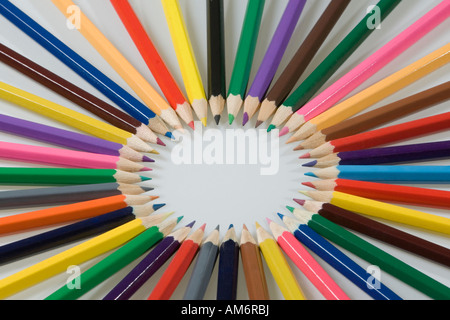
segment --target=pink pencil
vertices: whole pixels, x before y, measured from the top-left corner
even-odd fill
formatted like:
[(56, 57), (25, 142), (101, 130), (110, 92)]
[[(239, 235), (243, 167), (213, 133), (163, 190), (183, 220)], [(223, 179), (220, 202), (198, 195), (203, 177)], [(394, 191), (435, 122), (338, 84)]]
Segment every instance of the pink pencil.
[(48, 147), (44, 147), (6, 142), (0, 142), (0, 158), (11, 160), (35, 163), (56, 165), (60, 166), (76, 168), (107, 169), (115, 169), (132, 172), (147, 171), (152, 170), (137, 163), (120, 157), (100, 154)]
[(321, 293), (327, 300), (351, 300), (336, 283), (295, 237), (291, 232), (279, 225), (268, 219), (267, 220), (274, 236), (281, 248)]
[(304, 123), (314, 118), (335, 105), (368, 79), (388, 64), (447, 19), (450, 15), (450, 0), (443, 0), (442, 2), (376, 52), (313, 99), (306, 104), (295, 113), (294, 113), (281, 131), (280, 137), (296, 130)]

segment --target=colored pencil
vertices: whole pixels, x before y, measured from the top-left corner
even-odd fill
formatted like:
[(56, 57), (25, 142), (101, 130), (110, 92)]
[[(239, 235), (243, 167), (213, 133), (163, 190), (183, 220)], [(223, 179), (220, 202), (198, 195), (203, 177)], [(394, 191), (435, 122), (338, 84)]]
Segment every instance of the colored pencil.
[(334, 179), (330, 180), (322, 180), (311, 182), (306, 182), (302, 184), (320, 191), (336, 191), (380, 201), (392, 202), (438, 208), (450, 209), (450, 191), (427, 188), (415, 187), (382, 183), (341, 179)]
[(54, 276), (62, 272), (66, 272), (68, 267), (75, 265), (79, 265), (117, 248), (121, 246), (145, 231), (154, 226), (152, 222), (146, 223), (150, 217), (143, 217), (131, 221), (110, 231), (109, 231), (53, 256), (37, 263), (5, 278), (0, 280), (0, 299), (4, 299), (33, 286)]
[(256, 222), (256, 230), (259, 246), (264, 258), (283, 296), (287, 300), (304, 300), (306, 299), (296, 279), (294, 274), (282, 252), (274, 238)]
[(89, 218), (127, 207), (131, 205), (144, 205), (156, 197), (141, 195), (118, 195), (70, 204), (58, 206), (17, 214), (7, 216), (0, 218), (0, 234), (5, 234), (54, 225), (67, 222)]
[[(14, 5), (8, 1), (3, 1), (0, 5), (0, 13), (13, 24), (47, 50), (107, 97), (123, 110), (138, 120), (145, 124), (150, 126), (154, 131), (164, 131), (155, 128), (167, 128), (160, 118), (150, 109), (113, 81), (52, 34)], [(165, 130), (167, 136), (172, 137), (171, 133), (167, 130)]]
[(339, 192), (303, 191), (301, 192), (316, 201), (325, 202), (332, 204), (347, 210), (373, 217), (410, 226), (417, 227), (429, 231), (439, 232), (445, 234), (450, 234), (450, 219), (440, 216), (387, 203)]
[(207, 126), (208, 110), (208, 103), (200, 72), (197, 63), (189, 35), (178, 0), (161, 0), (169, 29), (183, 79), (188, 98), (194, 111), (205, 127)]
[(110, 0), (111, 3), (141, 55), (170, 105), (177, 113), (180, 118), (193, 129), (195, 129), (192, 113), (192, 108), (179, 87), (168, 68), (139, 19), (134, 10), (131, 6), (128, 1), (116, 0)]
[[(286, 99), (278, 109), (268, 129), (272, 130), (280, 126), (284, 120), (288, 119), (290, 116), (304, 106), (348, 59), (365, 41), (374, 31), (377, 28), (369, 28), (367, 27), (373, 17), (373, 11), (366, 15), (317, 67)], [(400, 0), (380, 0), (376, 5), (380, 13), (380, 22), (384, 21), (399, 4)]]
[(235, 230), (233, 225), (230, 226), (219, 248), (219, 266), (217, 288), (217, 300), (236, 300), (237, 294), (238, 273), (239, 263), (239, 243), (237, 239)]
[(169, 300), (187, 271), (198, 252), (202, 241), (206, 225), (203, 225), (185, 240), (182, 244), (167, 268), (152, 291), (147, 300)]
[(32, 207), (53, 204), (65, 204), (91, 200), (124, 194), (131, 195), (138, 195), (154, 189), (152, 188), (130, 184), (125, 184), (114, 182), (109, 183), (104, 183), (84, 185), (65, 186), (38, 188), (4, 191), (0, 191), (0, 208), (3, 209)]
[[(0, 131), (55, 145), (75, 150), (94, 153), (120, 157), (137, 162), (154, 162), (154, 160), (144, 155), (129, 147), (110, 141), (79, 133), (50, 126), (5, 115), (0, 115)], [(151, 153), (157, 153), (155, 149)]]
[(408, 49), (432, 31), (447, 19), (450, 15), (450, 3), (443, 1), (436, 6), (374, 53), (338, 80), (328, 87), (313, 99), (306, 104), (291, 117), (285, 127), (291, 132), (297, 129), (304, 123), (309, 121), (322, 114), (337, 104), (375, 74), (397, 58)]
[(240, 249), (241, 255), (248, 295), (250, 300), (270, 300), (270, 296), (267, 283), (259, 246), (245, 225), (244, 226), (241, 234)]
[[(450, 62), (450, 44), (447, 44), (415, 62), (380, 81), (315, 117), (304, 123), (301, 127), (289, 141), (289, 143), (300, 140), (304, 140), (316, 132), (336, 124), (353, 116), (400, 90), (415, 82)], [(295, 122), (295, 118), (291, 117), (290, 121), (286, 124), (284, 132), (292, 132), (299, 127)]]
[(0, 185), (69, 185), (88, 184), (107, 183), (114, 182), (131, 184), (151, 180), (150, 178), (131, 173), (118, 170), (104, 169), (89, 169), (67, 168), (38, 168), (16, 167), (0, 167)]
[(44, 300), (76, 300), (106, 280), (141, 256), (148, 250), (156, 244), (163, 240), (176, 226), (180, 219), (174, 219), (165, 221), (158, 225), (149, 228), (100, 261), (82, 273), (77, 277), (82, 285), (75, 290), (66, 285), (63, 286), (45, 298)]
[[(312, 201), (305, 201), (303, 207), (308, 211), (316, 213), (331, 221), (344, 227), (397, 247), (420, 256), (445, 265), (450, 266), (450, 249), (444, 247), (389, 226), (374, 220), (330, 204)], [(296, 215), (299, 210), (288, 206), (288, 209)]]
[(227, 92), (226, 75), (226, 67), (225, 36), (224, 5), (223, 0), (207, 0), (207, 33), (208, 45), (207, 49), (208, 57), (208, 92), (209, 102), (213, 117), (217, 125), (219, 125), (225, 106), (225, 101)]
[[(128, 207), (114, 211), (95, 217), (83, 220), (33, 236), (9, 243), (0, 247), (0, 264), (5, 264), (38, 254), (61, 246), (66, 245), (104, 233), (131, 221), (138, 217), (143, 217), (152, 213), (148, 208), (144, 210), (138, 205), (133, 207)], [(157, 224), (162, 222), (169, 214), (154, 214), (148, 217), (153, 223)], [(154, 209), (158, 209), (156, 204)]]
[(305, 224), (322, 236), (368, 262), (378, 266), (384, 271), (390, 274), (415, 289), (435, 300), (448, 300), (450, 296), (450, 288), (441, 283), (406, 263), (396, 258), (390, 254), (340, 226), (315, 213), (302, 210), (297, 212), (297, 218), (300, 222)]
[(219, 245), (220, 239), (219, 226), (217, 226), (215, 230), (205, 239), (201, 246), (195, 263), (187, 286), (182, 300), (201, 300), (203, 299), (210, 281), (212, 273), (216, 263), (219, 251)]
[(131, 172), (150, 171), (152, 170), (140, 164), (121, 157), (101, 154), (50, 147), (44, 147), (24, 144), (4, 142), (0, 142), (0, 158), (10, 160), (30, 163), (41, 164), (74, 168), (109, 169), (114, 169)]
[(265, 5), (265, 0), (249, 0), (247, 6), (241, 32), (239, 43), (235, 57), (233, 69), (227, 95), (227, 102), (228, 116), (230, 125), (233, 123), (243, 104), (246, 94), (253, 62)]
[(345, 293), (312, 256), (301, 244), (294, 236), (293, 234), (283, 227), (271, 221), (269, 226), (275, 239), (282, 249), (302, 272), (313, 284), (327, 300), (351, 300)]
[(307, 176), (323, 179), (333, 179), (337, 178), (362, 181), (377, 182), (403, 183), (416, 184), (446, 184), (450, 179), (450, 166), (423, 166), (403, 165), (389, 166), (391, 165), (367, 166), (349, 165), (351, 166), (336, 166), (318, 170), (312, 173), (313, 172), (306, 173)]
[(450, 112), (427, 117), (390, 126), (337, 139), (329, 141), (306, 154), (301, 158), (319, 158), (334, 153), (353, 151), (386, 145), (392, 143), (403, 141), (410, 139), (448, 130), (450, 127)]
[(269, 90), (266, 97), (263, 101), (258, 116), (256, 127), (258, 127), (269, 118), (284, 101), (288, 96), (322, 46), (336, 24), (350, 3), (350, 0), (331, 0), (327, 7), (317, 21), (280, 76)]
[(278, 214), (289, 230), (298, 240), (344, 276), (369, 296), (376, 300), (401, 300), (403, 299), (381, 282), (377, 282), (376, 287), (371, 279), (373, 277), (363, 268), (332, 244), (313, 230), (307, 225), (293, 218), (280, 214)]
[[(110, 124), (139, 137), (144, 141), (165, 146), (164, 144), (149, 127), (126, 113), (77, 86), (54, 73), (4, 45), (0, 43), (0, 61), (6, 64), (29, 77), (44, 86), (64, 97)], [(167, 132), (160, 132), (159, 133), (164, 134)]]
[(244, 112), (243, 125), (245, 125), (253, 116), (257, 111), (267, 92), (274, 78), (295, 30), (304, 8), (306, 4), (306, 0), (290, 0), (287, 4), (284, 12), (277, 27), (260, 66), (246, 96), (244, 103)]
[(179, 248), (184, 240), (190, 232), (195, 222), (193, 222), (182, 228), (181, 228), (169, 234), (156, 245), (131, 271), (102, 299), (104, 300), (129, 300), (162, 266)]
[(55, 103), (28, 92), (1, 82), (0, 83), (0, 98), (1, 98), (21, 107), (37, 113), (96, 137), (128, 146), (133, 149), (140, 152), (152, 152), (154, 149), (138, 137), (128, 132), (109, 124)]
[(323, 168), (340, 165), (367, 165), (404, 164), (414, 162), (419, 162), (443, 159), (447, 159), (450, 155), (450, 141), (440, 141), (438, 142), (434, 142), (396, 146), (390, 147), (359, 150), (336, 153), (320, 158), (304, 165), (306, 167), (310, 167)]
[[(122, 54), (83, 12), (80, 8), (78, 12), (83, 22), (77, 30), (84, 36), (96, 50), (120, 76), (141, 99), (145, 103), (146, 107), (151, 109), (157, 115), (173, 128), (177, 130), (183, 128), (176, 113), (167, 102), (142, 75)], [(71, 0), (52, 0), (53, 4), (69, 19), (71, 14), (69, 8), (75, 5)]]
[(338, 139), (358, 134), (363, 132), (372, 130), (388, 123), (402, 118), (417, 112), (441, 103), (450, 99), (450, 82), (446, 82), (442, 84), (387, 105), (355, 116), (351, 118), (317, 132), (300, 144), (295, 150), (306, 149), (314, 149), (327, 142)]

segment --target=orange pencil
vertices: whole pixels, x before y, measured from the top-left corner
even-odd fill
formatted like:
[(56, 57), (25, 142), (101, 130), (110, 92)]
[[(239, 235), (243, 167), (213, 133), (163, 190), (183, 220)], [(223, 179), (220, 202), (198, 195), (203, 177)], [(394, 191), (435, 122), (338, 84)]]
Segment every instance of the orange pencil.
[(204, 232), (206, 225), (205, 224), (184, 241), (177, 253), (148, 298), (148, 300), (169, 300), (176, 288), (188, 269), (197, 253), (204, 234)]
[[(159, 197), (140, 195), (118, 195), (116, 196), (108, 197), (87, 201), (66, 205), (48, 208), (40, 210), (17, 214), (0, 218), (0, 234), (7, 234), (36, 228), (49, 226), (62, 223), (94, 217), (131, 206), (143, 205)], [(149, 207), (147, 214), (152, 213), (152, 207)]]

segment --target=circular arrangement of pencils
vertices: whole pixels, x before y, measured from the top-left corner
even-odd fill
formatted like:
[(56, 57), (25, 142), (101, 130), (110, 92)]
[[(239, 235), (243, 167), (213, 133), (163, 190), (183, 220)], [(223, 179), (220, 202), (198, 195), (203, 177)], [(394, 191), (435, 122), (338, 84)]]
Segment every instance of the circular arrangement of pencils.
[[(83, 58), (82, 49), (72, 48), (9, 0), (0, 0), (0, 18), (12, 25), (106, 98), (102, 99), (33, 61), (33, 52), (20, 52), (0, 42), (0, 62), (84, 109), (82, 113), (1, 80), (0, 98), (7, 103), (50, 120), (43, 123), (0, 113), (0, 132), (43, 144), (0, 142), (0, 159), (16, 165), (0, 166), (0, 185), (21, 187), (0, 192), (0, 210), (21, 209), (21, 213), (0, 215), (0, 235), (23, 234), (22, 239), (8, 243), (0, 242), (0, 266), (47, 253), (41, 261), (0, 279), (0, 299), (14, 299), (16, 295), (84, 263), (91, 263), (68, 281), (60, 284), (44, 300), (76, 300), (101, 287), (98, 300), (129, 300), (152, 279), (157, 283), (146, 291), (146, 300), (171, 300), (176, 289), (184, 291), (183, 300), (204, 300), (210, 283), (217, 282), (216, 300), (238, 300), (238, 281), (246, 285), (248, 300), (272, 300), (268, 284), (275, 284), (284, 300), (310, 300), (295, 273), (299, 271), (324, 300), (357, 300), (340, 285), (340, 278), (372, 300), (404, 300), (389, 282), (392, 277), (433, 300), (450, 300), (450, 287), (385, 249), (390, 247), (450, 269), (450, 248), (407, 232), (411, 228), (448, 238), (450, 234), (450, 190), (450, 165), (434, 165), (429, 161), (450, 159), (450, 140), (409, 141), (450, 130), (450, 111), (408, 119), (450, 100), (449, 80), (389, 104), (382, 101), (450, 63), (450, 43), (432, 49), (407, 66), (399, 67), (391, 63), (423, 38), (450, 20), (450, 0), (438, 1), (384, 45), (375, 44), (370, 52), (347, 72), (338, 71), (377, 29), (374, 15), (380, 24), (399, 8), (400, 0), (378, 0), (359, 21), (346, 21), (351, 30), (314, 66), (321, 49), (353, 0), (330, 0), (300, 44), (291, 41), (305, 14), (305, 7), (311, 0), (286, 0), (280, 20), (268, 42), (262, 61), (256, 66), (255, 50), (262, 37), (261, 27), (269, 0), (249, 0), (238, 2), (244, 12), (230, 79), (226, 79), (226, 0), (205, 0), (207, 35), (207, 84), (202, 81), (200, 65), (179, 0), (159, 0), (178, 65), (168, 66), (130, 0), (105, 0), (120, 21), (148, 70), (138, 70), (72, 0), (49, 0), (124, 82), (115, 82), (95, 64)], [(253, 221), (256, 233), (230, 222), (225, 231), (219, 224), (206, 233), (206, 224), (196, 217), (178, 216), (173, 212), (162, 212), (165, 203), (156, 203), (158, 188), (139, 185), (150, 180), (161, 148), (169, 148), (162, 138), (172, 139), (177, 131), (194, 130), (198, 122), (207, 128), (209, 113), (217, 124), (232, 125), (242, 112), (242, 127), (254, 120), (256, 129), (267, 123), (267, 132), (287, 137), (294, 156), (310, 181), (302, 183), (305, 188), (292, 197), (293, 204), (282, 204), (286, 212), (268, 212), (266, 221)], [(366, 265), (375, 266), (389, 277), (376, 279)], [(297, 48), (283, 69), (282, 62), (291, 44)], [(141, 74), (149, 70), (160, 88), (155, 88)], [(373, 79), (389, 65), (389, 77)], [(169, 69), (178, 68), (182, 77), (178, 82)], [(446, 211), (443, 215), (426, 212), (428, 207)], [(68, 245), (68, 249), (52, 254), (51, 250)], [(81, 19), (76, 27), (73, 12)], [(328, 270), (340, 274), (336, 280)], [(282, 5), (272, 0), (271, 5)]]

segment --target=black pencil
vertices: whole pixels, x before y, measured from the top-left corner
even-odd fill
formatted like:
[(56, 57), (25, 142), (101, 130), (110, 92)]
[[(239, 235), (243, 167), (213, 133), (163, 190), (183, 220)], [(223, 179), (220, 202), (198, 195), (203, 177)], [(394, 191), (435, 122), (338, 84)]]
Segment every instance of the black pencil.
[(225, 45), (224, 22), (224, 9), (223, 0), (207, 0), (207, 9), (208, 19), (207, 23), (208, 29), (207, 33), (208, 37), (208, 92), (211, 109), (213, 116), (217, 124), (219, 124), (223, 110), (224, 110), (226, 94), (226, 80)]

